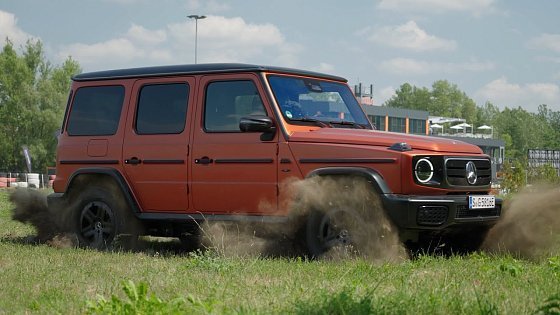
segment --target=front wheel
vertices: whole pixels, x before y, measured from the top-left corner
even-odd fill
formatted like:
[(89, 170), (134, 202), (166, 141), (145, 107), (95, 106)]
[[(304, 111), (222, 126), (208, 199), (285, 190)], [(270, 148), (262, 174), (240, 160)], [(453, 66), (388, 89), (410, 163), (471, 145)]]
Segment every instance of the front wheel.
[(353, 177), (325, 177), (310, 181), (310, 187), (301, 198), (301, 207), (307, 215), (307, 220), (305, 226), (305, 242), (309, 255), (314, 258), (326, 257), (347, 256), (371, 258), (375, 260), (392, 260), (397, 259), (404, 254), (397, 232), (384, 210), (380, 197), (366, 179)]
[(312, 210), (308, 217), (306, 229), (306, 241), (308, 250), (310, 255), (315, 258), (319, 257), (333, 249), (339, 249), (345, 252), (352, 252), (357, 253), (367, 237), (367, 227), (360, 224), (361, 217), (355, 211), (339, 208), (335, 208), (328, 210)]

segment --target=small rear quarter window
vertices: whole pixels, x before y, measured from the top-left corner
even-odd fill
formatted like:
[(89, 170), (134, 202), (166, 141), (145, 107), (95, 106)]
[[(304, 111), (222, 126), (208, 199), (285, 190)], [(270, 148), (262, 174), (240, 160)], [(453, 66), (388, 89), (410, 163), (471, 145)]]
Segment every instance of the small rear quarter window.
[(98, 86), (96, 87), (85, 87), (79, 88), (76, 92), (69, 116), (67, 130), (69, 135), (74, 136), (89, 136), (114, 135), (118, 128), (124, 97), (124, 86)]

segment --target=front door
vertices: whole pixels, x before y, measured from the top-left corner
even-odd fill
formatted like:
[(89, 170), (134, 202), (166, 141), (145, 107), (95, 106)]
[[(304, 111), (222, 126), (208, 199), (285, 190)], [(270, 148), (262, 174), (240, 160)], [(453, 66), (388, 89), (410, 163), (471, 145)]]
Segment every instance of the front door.
[(188, 188), (187, 183), (190, 118), (194, 96), (194, 78), (160, 78), (152, 79), (138, 80), (134, 85), (130, 109), (128, 113), (126, 131), (123, 151), (124, 167), (127, 179), (131, 184), (133, 191), (143, 211), (150, 212), (162, 211), (167, 212), (184, 212), (188, 210)]
[(261, 132), (240, 132), (239, 121), (241, 117), (253, 115), (272, 115), (257, 76), (252, 74), (217, 76), (203, 76), (199, 85), (199, 103), (202, 107), (197, 112), (192, 149), (192, 197), (195, 211), (205, 214), (275, 214), (277, 209), (277, 135), (271, 140), (261, 140)]

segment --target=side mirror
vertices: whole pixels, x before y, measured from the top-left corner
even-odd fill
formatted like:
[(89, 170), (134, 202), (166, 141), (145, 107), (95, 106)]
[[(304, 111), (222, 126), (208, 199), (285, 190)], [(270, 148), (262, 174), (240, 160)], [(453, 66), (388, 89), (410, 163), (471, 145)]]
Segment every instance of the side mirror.
[(267, 116), (257, 115), (259, 116), (247, 116), (240, 119), (239, 127), (241, 131), (246, 132), (265, 132), (270, 131), (271, 128), (274, 128), (274, 124), (271, 118)]
[(270, 117), (261, 115), (257, 115), (253, 116), (247, 116), (240, 119), (239, 125), (239, 129), (243, 132), (264, 132), (261, 136), (261, 141), (268, 141), (272, 140), (275, 134), (276, 130), (274, 123)]

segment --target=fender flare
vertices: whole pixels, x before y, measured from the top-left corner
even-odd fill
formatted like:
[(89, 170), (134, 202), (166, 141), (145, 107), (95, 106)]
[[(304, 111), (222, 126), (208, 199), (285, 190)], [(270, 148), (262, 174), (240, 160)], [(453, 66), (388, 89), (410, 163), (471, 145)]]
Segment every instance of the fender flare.
[(326, 167), (320, 168), (314, 170), (307, 175), (306, 178), (309, 178), (317, 176), (329, 176), (334, 175), (339, 176), (346, 175), (363, 177), (370, 182), (378, 194), (383, 195), (390, 194), (392, 193), (389, 187), (381, 175), (376, 171), (372, 169), (364, 167)]
[(71, 189), (72, 185), (78, 176), (83, 175), (103, 175), (108, 176), (114, 180), (121, 191), (126, 202), (132, 211), (136, 216), (141, 212), (139, 206), (132, 193), (128, 184), (121, 173), (117, 170), (113, 168), (108, 168), (99, 167), (95, 168), (81, 168), (77, 170), (70, 176), (64, 193), (64, 197), (67, 198)]

